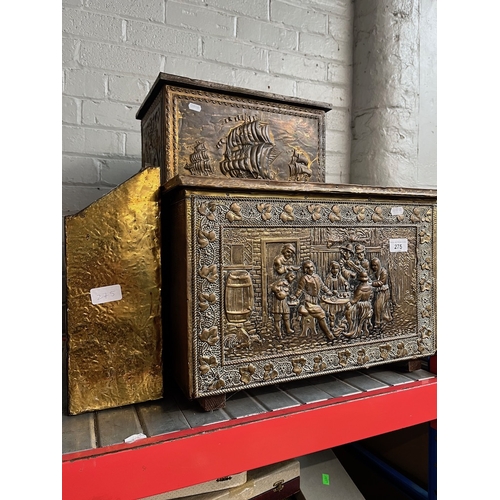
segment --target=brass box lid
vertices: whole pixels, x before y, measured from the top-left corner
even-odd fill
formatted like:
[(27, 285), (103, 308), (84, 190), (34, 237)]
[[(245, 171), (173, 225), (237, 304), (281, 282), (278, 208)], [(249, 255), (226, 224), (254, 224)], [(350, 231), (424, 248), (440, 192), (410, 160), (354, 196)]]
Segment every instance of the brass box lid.
[(325, 113), (332, 108), (327, 104), (280, 96), (274, 94), (247, 90), (161, 73), (136, 114), (141, 123), (143, 165), (159, 165), (161, 169), (161, 179), (162, 185), (176, 175), (189, 175), (199, 177), (261, 179), (281, 181), (325, 182)]

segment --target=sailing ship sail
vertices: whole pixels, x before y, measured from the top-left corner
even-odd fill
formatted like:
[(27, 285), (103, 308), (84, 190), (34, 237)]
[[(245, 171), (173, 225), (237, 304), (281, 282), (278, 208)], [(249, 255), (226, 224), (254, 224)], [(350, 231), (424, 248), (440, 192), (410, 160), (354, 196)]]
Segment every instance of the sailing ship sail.
[(274, 144), (271, 139), (268, 124), (261, 123), (258, 119), (250, 118), (242, 124), (238, 125), (230, 131), (225, 141), (226, 146), (223, 159), (220, 163), (220, 167), (223, 174), (233, 177), (244, 178), (256, 178), (271, 179), (275, 176), (270, 168), (272, 163), (280, 153), (276, 149)]
[(289, 164), (290, 175), (290, 179), (296, 181), (308, 181), (312, 175), (312, 171), (309, 167), (310, 163), (305, 155), (300, 153), (294, 148), (293, 150), (292, 157)]

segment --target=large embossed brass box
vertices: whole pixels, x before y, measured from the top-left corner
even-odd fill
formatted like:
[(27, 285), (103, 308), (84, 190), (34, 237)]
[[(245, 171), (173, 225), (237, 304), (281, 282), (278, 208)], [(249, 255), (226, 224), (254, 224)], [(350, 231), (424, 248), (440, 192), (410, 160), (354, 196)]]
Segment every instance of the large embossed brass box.
[(162, 184), (177, 175), (189, 175), (197, 177), (229, 177), (289, 181), (325, 182), (324, 120), (325, 112), (331, 108), (326, 104), (306, 101), (295, 98), (248, 90), (160, 73), (154, 85), (135, 116), (141, 120), (142, 150), (142, 165), (160, 165)]
[(165, 279), (168, 284), (165, 307), (166, 341), (172, 354), (169, 364), (174, 365), (177, 379), (189, 398), (215, 397), (237, 390), (428, 356), (436, 352), (436, 190), (383, 188), (313, 183), (276, 182), (265, 185), (260, 181), (227, 179), (222, 188), (216, 179), (196, 179), (191, 176), (179, 176), (167, 182), (161, 203), (169, 245), (164, 250)]

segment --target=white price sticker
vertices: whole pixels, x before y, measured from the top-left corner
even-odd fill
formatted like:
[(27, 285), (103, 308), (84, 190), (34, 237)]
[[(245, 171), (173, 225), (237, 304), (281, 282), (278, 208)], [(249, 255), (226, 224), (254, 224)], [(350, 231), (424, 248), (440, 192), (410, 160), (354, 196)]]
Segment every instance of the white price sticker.
[(405, 238), (402, 238), (398, 239), (391, 239), (389, 240), (390, 252), (407, 252), (408, 250), (408, 240)]
[(197, 104), (193, 103), (189, 103), (188, 107), (189, 107), (190, 110), (193, 110), (198, 112), (201, 111), (201, 106)]
[(124, 439), (124, 442), (127, 443), (132, 443), (138, 440), (143, 439), (147, 437), (144, 433), (139, 433), (130, 436)]
[(111, 285), (92, 289), (90, 290), (92, 305), (100, 304), (108, 302), (121, 300), (122, 298), (121, 285)]
[(404, 210), (403, 207), (392, 207), (391, 210), (391, 215), (395, 216), (402, 215), (404, 214)]

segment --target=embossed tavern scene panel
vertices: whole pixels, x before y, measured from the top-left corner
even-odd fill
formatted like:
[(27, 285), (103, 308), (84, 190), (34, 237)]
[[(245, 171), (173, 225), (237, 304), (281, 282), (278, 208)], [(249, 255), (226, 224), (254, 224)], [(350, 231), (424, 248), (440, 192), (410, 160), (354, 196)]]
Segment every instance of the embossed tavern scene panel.
[(190, 337), (181, 365), (190, 367), (188, 394), (195, 398), (256, 386), (421, 357), (434, 353), (436, 348), (435, 272), (435, 197), (389, 197), (366, 190), (366, 197), (312, 192), (308, 195), (273, 193), (204, 192), (193, 188), (183, 190), (172, 205), (172, 218), (185, 227), (187, 246), (177, 243), (176, 252), (188, 256), (187, 297), (172, 292), (173, 310), (179, 317), (185, 303), (191, 301), (182, 326), (173, 318), (175, 334)]

